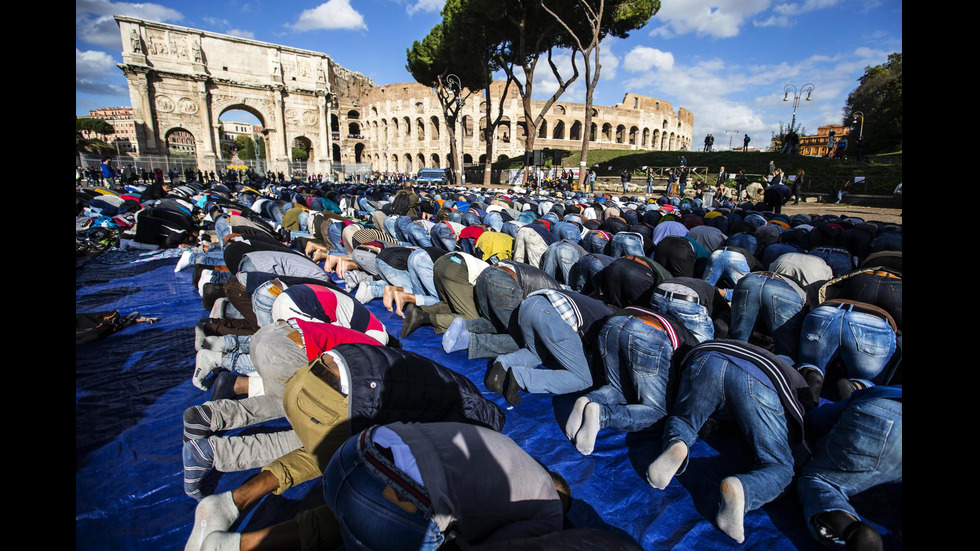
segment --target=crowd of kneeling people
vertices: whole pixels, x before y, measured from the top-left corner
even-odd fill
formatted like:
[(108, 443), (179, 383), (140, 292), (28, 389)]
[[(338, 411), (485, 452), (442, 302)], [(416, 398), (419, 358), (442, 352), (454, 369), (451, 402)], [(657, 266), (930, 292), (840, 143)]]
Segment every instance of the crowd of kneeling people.
[[(850, 503), (851, 497), (873, 486), (901, 482), (902, 226), (850, 217), (775, 214), (754, 203), (703, 205), (699, 199), (572, 193), (529, 195), (510, 189), (427, 188), (367, 183), (205, 185), (191, 181), (167, 197), (189, 215), (193, 226), (162, 240), (186, 247), (175, 270), (189, 270), (208, 313), (197, 325), (195, 384), (211, 398), (184, 411), (184, 482), (186, 494), (199, 500), (188, 549), (315, 548), (489, 548), (517, 539), (630, 550), (637, 545), (614, 534), (590, 529), (561, 530), (570, 499), (567, 484), (502, 434), (504, 411), (467, 378), (410, 349), (417, 329), (431, 325), (446, 352), (487, 361), (484, 387), (516, 407), (525, 394), (579, 395), (561, 429), (580, 454), (592, 454), (600, 430), (662, 430), (663, 449), (647, 468), (646, 482), (661, 490), (684, 471), (699, 431), (711, 416), (732, 420), (753, 454), (752, 470), (726, 477), (718, 488), (717, 528), (738, 542), (745, 541), (744, 515), (772, 501), (794, 485), (810, 535), (828, 547), (880, 550), (883, 540)], [(322, 476), (325, 504), (284, 523), (257, 532), (233, 533), (229, 527), (259, 499)], [(213, 494), (208, 473), (262, 469), (233, 491)], [(226, 437), (226, 431), (284, 418), (289, 429)], [(390, 330), (365, 306), (373, 300), (403, 319), (399, 333)], [(144, 208), (167, 210), (164, 201)]]

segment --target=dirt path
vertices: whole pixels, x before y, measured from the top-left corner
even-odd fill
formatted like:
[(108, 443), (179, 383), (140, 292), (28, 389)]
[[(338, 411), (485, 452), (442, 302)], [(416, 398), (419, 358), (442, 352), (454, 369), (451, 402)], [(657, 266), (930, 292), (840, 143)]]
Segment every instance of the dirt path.
[(821, 203), (811, 202), (813, 203), (801, 203), (797, 205), (787, 204), (782, 207), (782, 213), (790, 215), (801, 213), (810, 215), (829, 214), (840, 216), (853, 216), (869, 221), (873, 220), (887, 223), (902, 224), (902, 209), (849, 205), (845, 204)]

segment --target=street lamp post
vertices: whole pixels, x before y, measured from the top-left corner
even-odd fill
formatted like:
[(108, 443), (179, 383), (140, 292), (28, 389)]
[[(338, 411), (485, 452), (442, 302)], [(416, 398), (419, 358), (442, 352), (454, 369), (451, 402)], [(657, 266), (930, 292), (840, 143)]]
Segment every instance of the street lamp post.
[(797, 89), (795, 85), (789, 84), (784, 87), (784, 97), (783, 101), (788, 101), (788, 97), (791, 91), (794, 95), (793, 113), (790, 131), (794, 131), (795, 123), (796, 111), (799, 105), (801, 97), (803, 93), (807, 93), (806, 101), (811, 101), (811, 96), (814, 86), (812, 83), (808, 83)]
[(863, 137), (864, 113), (860, 111), (857, 111), (853, 113), (854, 119), (853, 123), (857, 123), (857, 117), (859, 116), (861, 121), (859, 133), (859, 139), (862, 139)]

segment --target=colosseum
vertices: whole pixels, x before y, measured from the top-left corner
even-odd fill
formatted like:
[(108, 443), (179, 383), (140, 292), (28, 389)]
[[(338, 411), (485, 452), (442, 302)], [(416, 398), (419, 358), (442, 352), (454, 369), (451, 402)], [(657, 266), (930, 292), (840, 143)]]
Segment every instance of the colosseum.
[[(417, 83), (400, 83), (373, 87), (355, 102), (363, 107), (345, 110), (341, 102), (341, 124), (348, 128), (347, 139), (341, 138), (341, 162), (369, 162), (375, 171), (411, 172), (422, 168), (445, 167), (449, 148), (447, 134), (442, 132), (443, 114), (435, 93), (429, 88)], [(558, 101), (552, 105), (537, 130), (533, 148), (578, 151), (586, 136), (592, 142), (589, 149), (666, 150), (690, 148), (693, 131), (693, 114), (682, 107), (675, 113), (670, 102), (627, 92), (622, 102), (613, 106), (593, 106), (591, 129), (584, 130), (585, 104)], [(485, 160), (486, 105), (482, 94), (471, 94), (460, 113), (457, 138), (464, 165), (483, 164)], [(520, 98), (516, 93), (509, 93), (503, 102), (503, 115), (496, 129), (493, 153), (496, 160), (524, 155), (528, 128)], [(492, 112), (496, 113), (503, 91), (504, 82), (494, 82), (491, 87)], [(532, 113), (539, 113), (546, 102), (532, 101)]]
[[(264, 170), (329, 174), (333, 172), (414, 172), (422, 168), (447, 167), (450, 148), (444, 115), (434, 90), (415, 82), (376, 86), (370, 78), (338, 65), (327, 54), (124, 16), (116, 16), (124, 46), (120, 68), (127, 78), (139, 150), (148, 155), (170, 155), (173, 136), (189, 136), (198, 166), (207, 170), (224, 164), (220, 147), (220, 117), (229, 111), (244, 110), (258, 118), (256, 137), (263, 137), (266, 159), (257, 163)], [(578, 151), (584, 138), (591, 140), (590, 149), (673, 150), (691, 147), (694, 114), (663, 100), (629, 93), (615, 106), (593, 106), (591, 129), (584, 129), (585, 105), (560, 101), (552, 105), (535, 134), (534, 149)], [(486, 158), (485, 106), (481, 92), (466, 96), (455, 135), (464, 166), (481, 165)], [(504, 97), (501, 124), (496, 128), (492, 160), (524, 155), (528, 126), (516, 91)], [(495, 81), (489, 90), (494, 113), (498, 112), (504, 83)], [(300, 144), (310, 156), (301, 167), (290, 159), (291, 149)], [(539, 113), (545, 103), (534, 101), (531, 112)]]

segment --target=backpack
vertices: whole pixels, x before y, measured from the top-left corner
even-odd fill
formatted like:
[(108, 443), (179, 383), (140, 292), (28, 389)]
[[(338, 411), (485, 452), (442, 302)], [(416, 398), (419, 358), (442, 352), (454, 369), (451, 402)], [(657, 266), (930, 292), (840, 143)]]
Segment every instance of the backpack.
[(84, 313), (76, 313), (76, 345), (103, 339), (110, 335), (137, 322), (138, 312), (134, 312), (125, 318), (120, 317), (118, 310), (113, 311), (107, 311)]

